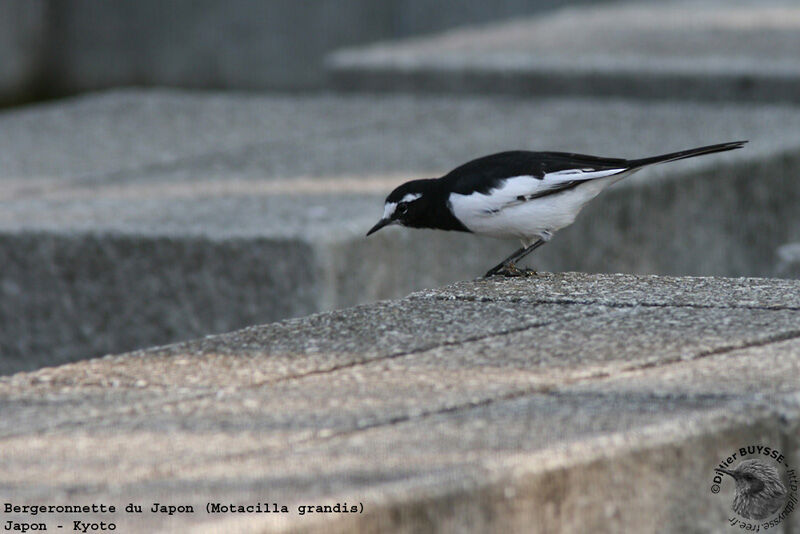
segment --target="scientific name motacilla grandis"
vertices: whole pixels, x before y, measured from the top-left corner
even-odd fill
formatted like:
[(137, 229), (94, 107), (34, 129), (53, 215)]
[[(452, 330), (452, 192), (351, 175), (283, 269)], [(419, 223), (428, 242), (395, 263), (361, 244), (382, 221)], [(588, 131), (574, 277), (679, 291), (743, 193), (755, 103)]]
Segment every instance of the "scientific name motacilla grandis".
[(555, 232), (571, 224), (585, 204), (594, 198), (605, 188), (647, 166), (672, 161), (741, 148), (747, 141), (737, 141), (690, 149), (646, 158), (631, 160), (558, 152), (509, 151), (478, 158), (456, 168), (440, 178), (413, 180), (399, 186), (386, 197), (382, 219), (367, 232), (367, 236), (388, 225), (397, 224), (409, 227), (461, 231), (501, 238), (519, 238), (523, 246), (489, 271), (486, 276), (497, 274), (514, 275), (522, 274), (514, 264), (535, 249), (551, 239)]

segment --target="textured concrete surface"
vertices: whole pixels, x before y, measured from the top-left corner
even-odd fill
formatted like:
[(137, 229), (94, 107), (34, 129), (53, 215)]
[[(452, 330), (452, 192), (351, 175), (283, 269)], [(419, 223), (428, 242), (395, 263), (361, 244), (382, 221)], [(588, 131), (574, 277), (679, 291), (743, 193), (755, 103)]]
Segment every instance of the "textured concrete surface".
[(776, 249), (799, 238), (800, 110), (785, 106), (675, 105), (556, 99), (533, 102), (511, 99), (374, 96), (289, 98), (151, 91), (109, 93), (3, 113), (0, 122), (0, 373), (138, 348), (384, 298), (480, 275), (517, 245), (460, 234), (389, 229), (365, 240), (364, 233), (380, 216), (383, 197), (400, 182), (417, 177), (436, 176), (473, 157), (510, 148), (569, 150), (613, 156), (636, 157), (731, 139), (752, 139), (744, 150), (663, 166), (640, 174), (608, 191), (531, 260), (540, 269), (684, 274), (773, 275), (784, 267)]
[(536, 17), (478, 27), (453, 30), (432, 36), (339, 51), (330, 57), (328, 63), (333, 84), (339, 88), (361, 90), (402, 90), (523, 94), (527, 95), (576, 95), (719, 100), (800, 101), (800, 61), (796, 52), (800, 47), (800, 9), (795, 2), (778, 0), (728, 1), (707, 1), (614, 3), (590, 8), (572, 6)]
[[(478, 281), (414, 293), (406, 298), (299, 318), (164, 347), (0, 378), (0, 466), (0, 501), (17, 504), (138, 503), (146, 509), (140, 514), (41, 515), (49, 527), (93, 518), (116, 522), (121, 531), (220, 532), (620, 532), (728, 532), (732, 489), (725, 483), (718, 495), (710, 490), (716, 465), (743, 445), (760, 444), (780, 449), (793, 466), (800, 457), (797, 431), (800, 426), (800, 281), (544, 273), (527, 279)], [(205, 514), (206, 502), (245, 504), (273, 502), (288, 506), (289, 513)], [(363, 503), (364, 514), (298, 515), (299, 504)], [(193, 505), (196, 513), (169, 515), (147, 513), (152, 503)], [(798, 526), (796, 512), (776, 530), (786, 532)], [(0, 511), (2, 521), (37, 519)]]

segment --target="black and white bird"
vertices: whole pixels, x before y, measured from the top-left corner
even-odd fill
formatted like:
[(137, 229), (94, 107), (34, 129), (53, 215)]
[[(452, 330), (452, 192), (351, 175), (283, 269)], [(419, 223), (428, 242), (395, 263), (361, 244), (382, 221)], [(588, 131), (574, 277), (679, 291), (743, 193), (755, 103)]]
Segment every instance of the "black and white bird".
[(645, 167), (656, 164), (741, 148), (748, 141), (737, 141), (690, 149), (646, 158), (630, 160), (557, 152), (509, 151), (481, 157), (459, 166), (442, 177), (409, 181), (399, 186), (386, 197), (382, 219), (367, 232), (367, 236), (388, 225), (397, 224), (408, 227), (460, 231), (502, 238), (518, 238), (523, 246), (489, 271), (486, 276), (501, 274), (509, 276), (522, 274), (514, 264), (535, 249), (550, 240), (556, 231), (571, 224), (584, 205), (609, 186)]

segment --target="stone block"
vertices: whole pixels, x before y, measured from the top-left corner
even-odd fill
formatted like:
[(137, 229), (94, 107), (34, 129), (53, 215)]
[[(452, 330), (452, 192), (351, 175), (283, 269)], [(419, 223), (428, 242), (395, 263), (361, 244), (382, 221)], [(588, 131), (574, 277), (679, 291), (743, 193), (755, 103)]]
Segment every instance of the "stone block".
[(709, 0), (698, 2), (628, 2), (586, 7), (571, 6), (535, 17), (452, 30), (429, 36), (362, 46), (338, 51), (327, 59), (332, 84), (339, 89), (362, 91), (404, 91), (525, 95), (529, 97), (576, 95), (599, 97), (756, 101), (800, 102), (800, 93), (796, 90), (800, 68), (796, 52), (800, 45), (800, 9), (794, 4), (780, 1), (732, 3)]

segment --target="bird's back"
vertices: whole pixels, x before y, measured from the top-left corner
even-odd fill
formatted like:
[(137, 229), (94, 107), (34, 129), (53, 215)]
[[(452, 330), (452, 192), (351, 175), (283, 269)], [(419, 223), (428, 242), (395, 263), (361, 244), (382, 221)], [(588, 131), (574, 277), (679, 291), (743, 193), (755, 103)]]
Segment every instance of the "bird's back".
[(582, 154), (559, 152), (507, 151), (486, 156), (472, 160), (454, 169), (441, 178), (442, 186), (453, 192), (460, 194), (469, 194), (473, 192), (486, 193), (499, 186), (502, 181), (511, 177), (522, 176), (532, 176), (541, 180), (548, 174), (576, 169), (599, 170), (627, 167), (627, 160), (618, 158), (605, 158)]

